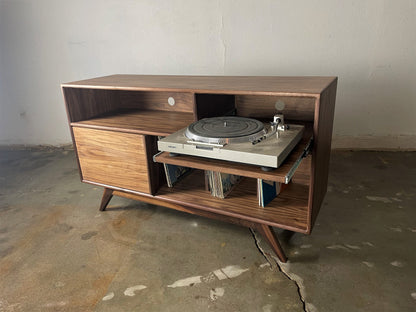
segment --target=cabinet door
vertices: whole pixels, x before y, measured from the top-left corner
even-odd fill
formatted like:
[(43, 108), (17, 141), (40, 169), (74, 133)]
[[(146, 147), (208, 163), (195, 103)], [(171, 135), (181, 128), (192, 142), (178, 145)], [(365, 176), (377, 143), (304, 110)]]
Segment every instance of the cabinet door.
[(83, 182), (93, 182), (125, 189), (142, 192), (150, 193), (148, 163), (146, 155), (144, 136), (136, 134), (77, 127), (73, 127), (73, 130), (79, 162), (82, 173)]

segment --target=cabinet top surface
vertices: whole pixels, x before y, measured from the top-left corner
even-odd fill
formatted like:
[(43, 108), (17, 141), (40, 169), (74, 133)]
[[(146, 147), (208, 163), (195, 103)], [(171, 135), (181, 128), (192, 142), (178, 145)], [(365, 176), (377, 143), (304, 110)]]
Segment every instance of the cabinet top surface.
[(62, 84), (62, 87), (86, 88), (141, 91), (175, 91), (205, 93), (230, 93), (263, 94), (274, 93), (300, 95), (316, 95), (321, 93), (338, 77), (298, 76), (300, 77), (290, 76), (287, 77), (279, 76), (188, 76), (158, 75), (112, 75), (108, 76), (95, 78), (67, 83)]

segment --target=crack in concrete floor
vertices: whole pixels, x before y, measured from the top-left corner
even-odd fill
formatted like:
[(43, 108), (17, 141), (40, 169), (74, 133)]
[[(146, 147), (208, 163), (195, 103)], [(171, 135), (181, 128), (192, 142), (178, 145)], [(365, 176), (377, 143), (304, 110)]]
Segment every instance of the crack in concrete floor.
[[(298, 276), (298, 275), (288, 272), (289, 265), (284, 263), (280, 262), (278, 258), (265, 251), (261, 245), (262, 241), (257, 236), (255, 231), (251, 227), (250, 230), (256, 246), (258, 250), (270, 265), (271, 270), (276, 269), (283, 274), (285, 278), (293, 282), (296, 287), (299, 298), (302, 303), (303, 311), (306, 312), (314, 312), (313, 306), (311, 304), (307, 304), (305, 300), (304, 292), (305, 288), (303, 283), (303, 279)], [(313, 309), (308, 309), (308, 306), (312, 308)]]

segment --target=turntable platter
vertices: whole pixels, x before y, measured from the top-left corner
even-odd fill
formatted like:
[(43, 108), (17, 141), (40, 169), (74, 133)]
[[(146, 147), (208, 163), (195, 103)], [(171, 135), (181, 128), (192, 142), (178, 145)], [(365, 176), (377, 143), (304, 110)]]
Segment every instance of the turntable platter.
[(205, 118), (195, 122), (188, 126), (185, 133), (186, 137), (195, 141), (209, 143), (229, 143), (246, 142), (253, 141), (265, 135), (266, 131), (263, 123), (255, 119), (232, 116), (226, 116), (222, 117)]

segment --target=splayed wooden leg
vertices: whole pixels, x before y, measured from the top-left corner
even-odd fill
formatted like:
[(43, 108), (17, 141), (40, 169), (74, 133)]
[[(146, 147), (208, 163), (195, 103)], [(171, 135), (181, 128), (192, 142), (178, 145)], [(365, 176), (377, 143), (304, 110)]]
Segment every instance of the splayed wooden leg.
[(287, 258), (279, 242), (276, 234), (271, 226), (266, 225), (262, 224), (258, 224), (255, 228), (267, 241), (269, 243), (273, 250), (276, 254), (281, 262), (285, 263), (287, 260)]
[(102, 198), (102, 200), (100, 206), (100, 211), (105, 211), (106, 208), (111, 199), (112, 199), (113, 195), (113, 190), (108, 188), (105, 188), (104, 191)]

